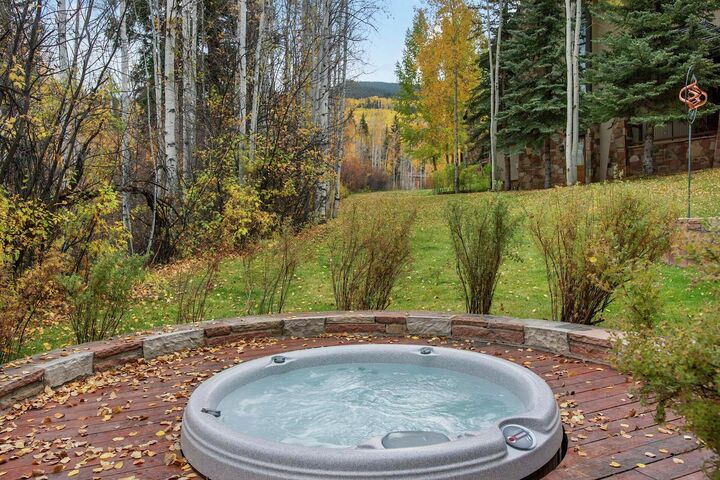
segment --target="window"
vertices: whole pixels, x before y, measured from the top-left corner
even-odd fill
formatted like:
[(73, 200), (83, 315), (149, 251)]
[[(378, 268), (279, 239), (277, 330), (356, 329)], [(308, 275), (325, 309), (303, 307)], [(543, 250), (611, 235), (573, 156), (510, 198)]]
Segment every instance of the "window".
[[(671, 140), (680, 140), (688, 138), (688, 125), (686, 121), (675, 121), (665, 125), (655, 127), (654, 132), (654, 141)], [(703, 136), (715, 134), (718, 129), (718, 114), (711, 114), (704, 117), (698, 118), (693, 125), (693, 136)], [(644, 126), (633, 124), (627, 124), (626, 129), (626, 140), (629, 145), (643, 144), (645, 135)]]

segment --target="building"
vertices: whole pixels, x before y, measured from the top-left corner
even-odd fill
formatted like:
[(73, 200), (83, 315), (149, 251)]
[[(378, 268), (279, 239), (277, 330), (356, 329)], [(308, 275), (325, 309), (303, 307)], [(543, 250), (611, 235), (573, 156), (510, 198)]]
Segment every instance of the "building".
[[(592, 126), (581, 140), (582, 155), (578, 158), (577, 182), (587, 183), (611, 178), (639, 176), (643, 174), (642, 158), (644, 133), (642, 125), (634, 125), (618, 120)], [(655, 128), (653, 154), (655, 174), (677, 173), (687, 170), (688, 127), (687, 122), (676, 121), (670, 124)], [(720, 137), (718, 113), (697, 120), (693, 126), (693, 170), (720, 168)], [(527, 151), (510, 157), (511, 189), (536, 189), (545, 187), (546, 164), (537, 152)], [(566, 184), (565, 171), (564, 133), (559, 132), (552, 138), (549, 156), (552, 186)], [(611, 27), (594, 21), (588, 30), (593, 41), (598, 39)], [(700, 84), (709, 93), (711, 100), (720, 101), (720, 89), (703, 84), (700, 78)], [(500, 152), (498, 158), (497, 179), (504, 179), (505, 157)], [(718, 12), (712, 25), (708, 26), (713, 35), (720, 37), (720, 12)], [(585, 47), (591, 49), (594, 42), (585, 42)]]

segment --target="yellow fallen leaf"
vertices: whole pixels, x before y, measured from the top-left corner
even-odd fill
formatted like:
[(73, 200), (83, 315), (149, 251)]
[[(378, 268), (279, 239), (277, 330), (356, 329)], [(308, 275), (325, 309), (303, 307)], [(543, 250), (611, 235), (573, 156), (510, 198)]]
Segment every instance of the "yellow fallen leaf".
[(613, 461), (609, 463), (610, 466), (614, 468), (620, 468), (621, 466), (621, 464), (615, 461)]
[(640, 468), (645, 468), (647, 464), (639, 463), (635, 465), (637, 466), (635, 467)]
[(72, 477), (77, 475), (81, 472), (77, 469), (76, 469), (69, 471), (67, 477)]
[(673, 460), (674, 463), (677, 464), (682, 464), (686, 463), (680, 458), (674, 457)]

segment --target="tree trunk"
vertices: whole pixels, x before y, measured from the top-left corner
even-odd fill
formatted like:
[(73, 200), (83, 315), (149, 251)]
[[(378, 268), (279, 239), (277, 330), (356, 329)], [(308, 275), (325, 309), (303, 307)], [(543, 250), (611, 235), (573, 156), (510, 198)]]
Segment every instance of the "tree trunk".
[(350, 16), (349, 13), (349, 0), (342, 0), (341, 6), (342, 10), (342, 21), (343, 23), (341, 31), (343, 36), (342, 43), (342, 64), (340, 81), (341, 83), (341, 96), (338, 115), (339, 119), (337, 142), (338, 147), (337, 156), (335, 163), (335, 190), (332, 211), (332, 218), (336, 218), (340, 207), (341, 172), (344, 153), (345, 112), (346, 100), (347, 64), (348, 66), (348, 47), (349, 25)]
[(64, 76), (69, 77), (69, 58), (67, 44), (67, 6), (65, 0), (57, 0), (57, 30), (60, 70)]
[(653, 157), (654, 129), (653, 125), (644, 125), (645, 135), (644, 141), (643, 162), (643, 170), (644, 174), (649, 175), (653, 174), (654, 170)]
[(591, 128), (587, 130), (585, 141), (585, 150), (588, 154), (584, 155), (585, 161), (585, 183), (588, 184), (592, 183), (594, 175), (593, 166), (594, 166), (593, 155), (595, 139), (595, 131)]
[(261, 54), (265, 35), (266, 25), (266, 17), (265, 0), (260, 0), (259, 7), (261, 11), (260, 16), (259, 27), (257, 41), (255, 48), (253, 79), (253, 93), (249, 143), (250, 147), (249, 155), (251, 160), (255, 158), (257, 128), (258, 124), (260, 93)]
[[(716, 131), (715, 145), (714, 154), (712, 159), (711, 168), (715, 168), (720, 166), (720, 119), (719, 117), (718, 123), (718, 127)], [(720, 113), (717, 115), (720, 117)]]
[(512, 166), (511, 163), (511, 156), (506, 154), (504, 157), (504, 182), (505, 184), (503, 189), (507, 191), (511, 190), (511, 184), (512, 180), (511, 171)]
[(565, 0), (565, 18), (566, 22), (565, 35), (566, 84), (566, 121), (565, 144), (565, 157), (566, 185), (572, 185), (575, 183), (574, 178), (574, 157), (572, 149), (573, 145), (573, 88), (574, 84), (572, 60), (573, 41), (572, 26), (575, 4), (569, 0)]
[(454, 183), (453, 181), (454, 191), (456, 194), (460, 192), (459, 167), (459, 107), (458, 102), (459, 78), (458, 65), (455, 65), (454, 72), (454, 94), (453, 103), (454, 125), (454, 150), (453, 154), (454, 164)]
[(188, 0), (183, 6), (183, 113), (183, 178), (186, 185), (190, 184), (193, 177), (192, 173), (194, 165), (193, 152), (195, 148), (196, 108), (196, 58), (197, 36), (197, 25), (196, 21), (197, 9), (196, 0)]
[(239, 129), (240, 140), (239, 149), (239, 154), (237, 159), (238, 173), (238, 178), (241, 185), (244, 181), (244, 164), (243, 155), (245, 148), (247, 129), (247, 26), (247, 0), (238, 0), (238, 17), (236, 29), (236, 40), (238, 45), (239, 67), (236, 84), (237, 90), (236, 94), (238, 103)]
[(497, 94), (497, 87), (495, 83), (495, 64), (493, 60), (493, 47), (491, 37), (492, 30), (491, 25), (491, 5), (488, 1), (486, 12), (486, 19), (488, 28), (487, 33), (489, 65), (490, 83), (490, 157), (491, 173), (491, 190), (496, 190), (496, 171), (497, 155), (495, 129), (495, 97)]
[(498, 24), (495, 49), (495, 55), (493, 58), (493, 46), (491, 42), (491, 7), (489, 2), (487, 8), (488, 38), (488, 48), (491, 90), (490, 107), (490, 144), (491, 178), (491, 190), (497, 190), (497, 117), (499, 112), (500, 98), (500, 90), (499, 86), (500, 80), (499, 70), (500, 66), (501, 41), (504, 18), (504, 1), (501, 0), (498, 5)]
[(129, 45), (126, 19), (128, 10), (125, 0), (121, 0), (119, 5), (121, 18), (120, 27), (120, 40), (121, 66), (120, 77), (122, 121), (123, 129), (121, 147), (121, 216), (123, 225), (129, 234), (128, 245), (128, 249), (131, 254), (133, 253), (133, 246), (130, 201), (128, 189), (130, 181), (129, 119), (131, 97), (130, 93), (129, 68)]
[(176, 110), (177, 98), (175, 72), (176, 30), (177, 19), (175, 13), (175, 0), (167, 0), (166, 7), (166, 21), (164, 67), (164, 81), (165, 117), (164, 128), (165, 160), (167, 175), (167, 183), (166, 187), (172, 197), (177, 197), (180, 191), (177, 162), (176, 143)]
[(552, 168), (551, 157), (549, 153), (548, 142), (550, 141), (546, 140), (543, 144), (541, 151), (541, 157), (543, 162), (544, 168), (544, 188), (548, 189), (552, 187)]
[[(322, 22), (320, 28), (320, 45), (317, 66), (318, 72), (317, 92), (318, 98), (317, 107), (318, 127), (323, 136), (323, 141), (326, 147), (328, 146), (329, 132), (329, 98), (330, 90), (329, 79), (330, 71), (328, 59), (330, 35), (330, 8), (331, 4), (330, 0), (325, 0), (320, 3), (322, 18)], [(316, 219), (320, 222), (325, 222), (327, 219), (327, 200), (329, 187), (327, 182), (323, 178), (317, 181), (316, 190), (316, 203), (315, 207)], [(373, 151), (373, 159), (375, 159), (375, 151)]]
[(573, 90), (572, 131), (572, 149), (571, 153), (572, 157), (573, 172), (573, 183), (577, 183), (577, 159), (579, 151), (580, 125), (579, 118), (580, 96), (579, 59), (580, 30), (582, 25), (582, 0), (576, 0), (575, 9), (575, 20), (573, 40), (572, 67), (573, 80), (572, 85)]

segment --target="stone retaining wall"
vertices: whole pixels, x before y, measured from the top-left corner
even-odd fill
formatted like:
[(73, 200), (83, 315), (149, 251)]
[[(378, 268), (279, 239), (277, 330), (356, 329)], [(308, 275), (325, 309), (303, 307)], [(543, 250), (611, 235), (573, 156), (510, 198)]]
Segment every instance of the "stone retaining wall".
[(314, 337), (327, 334), (349, 333), (371, 335), (441, 337), (530, 347), (601, 363), (606, 363), (613, 333), (606, 330), (580, 325), (538, 320), (524, 320), (499, 316), (419, 312), (334, 312), (256, 316), (206, 322), (75, 346), (38, 355), (4, 365), (0, 371), (0, 408), (6, 408), (17, 402), (35, 395), (47, 387), (54, 388), (69, 382), (124, 363), (141, 359), (150, 359), (182, 350), (215, 345), (244, 339), (266, 337)]

